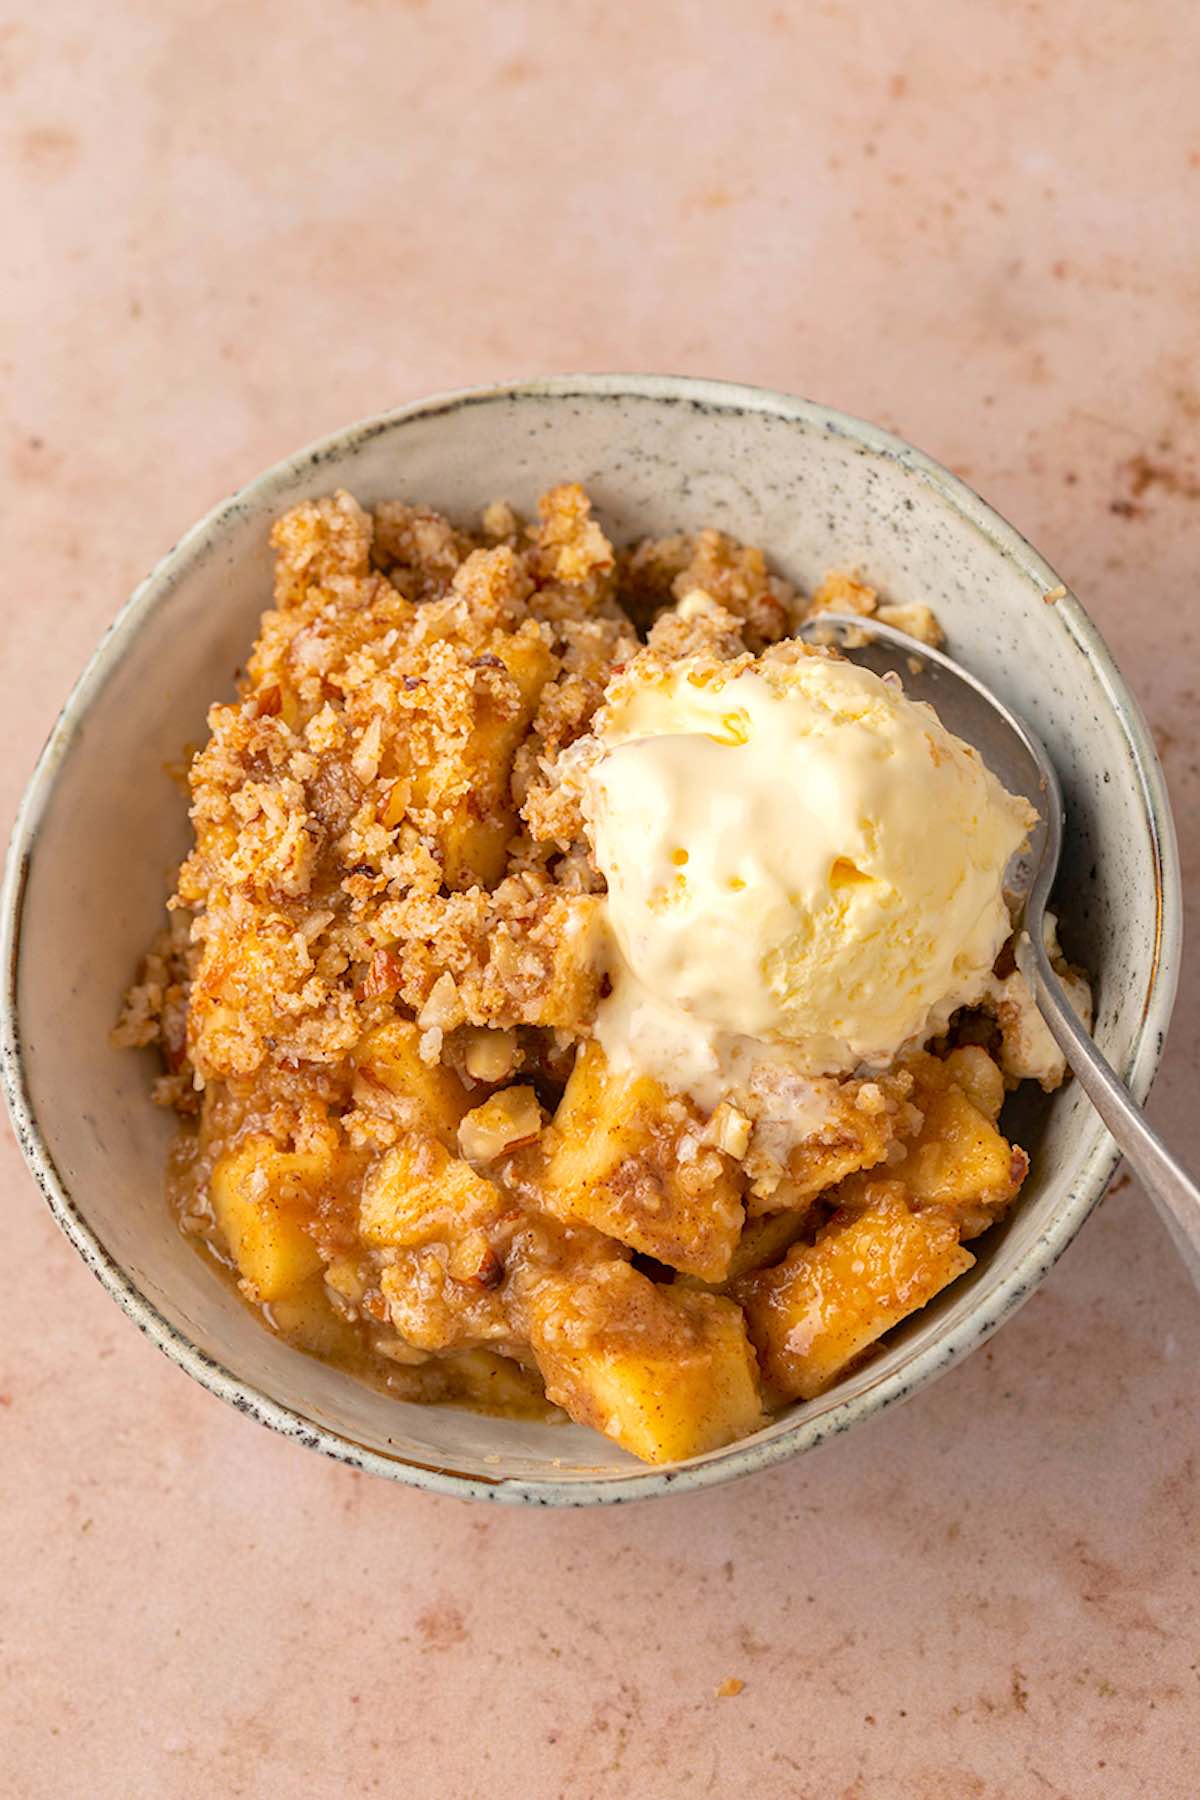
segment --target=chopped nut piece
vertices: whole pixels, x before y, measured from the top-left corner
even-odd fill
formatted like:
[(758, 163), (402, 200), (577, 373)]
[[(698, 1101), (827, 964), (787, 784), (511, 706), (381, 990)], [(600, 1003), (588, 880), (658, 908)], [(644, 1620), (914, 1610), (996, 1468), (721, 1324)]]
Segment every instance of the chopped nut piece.
[(502, 1277), (503, 1267), (483, 1230), (477, 1228), (467, 1233), (465, 1237), (451, 1247), (447, 1260), (447, 1269), (453, 1279), (464, 1282), (473, 1282), (485, 1288), (494, 1288)]
[(465, 1159), (475, 1165), (490, 1163), (506, 1153), (534, 1141), (541, 1130), (542, 1114), (535, 1092), (529, 1086), (515, 1086), (501, 1091), (466, 1115), (459, 1126), (458, 1137), (460, 1151)]
[(377, 715), (369, 724), (351, 758), (351, 765), (355, 774), (365, 788), (376, 778), (379, 766), (382, 740), (382, 723)]
[(358, 997), (364, 1001), (394, 994), (400, 985), (402, 974), (402, 968), (395, 954), (389, 949), (382, 949), (375, 953), (360, 987)]
[(369, 1285), (362, 1262), (351, 1256), (340, 1256), (327, 1266), (324, 1277), (326, 1284), (342, 1302), (353, 1308), (362, 1304)]
[(739, 1161), (745, 1156), (749, 1146), (752, 1129), (752, 1121), (727, 1101), (722, 1101), (714, 1111), (705, 1129), (702, 1141), (711, 1145)]
[(467, 1034), (464, 1061), (466, 1072), (476, 1080), (495, 1085), (509, 1077), (517, 1065), (518, 1051), (516, 1032), (511, 1029), (500, 1030), (483, 1027), (472, 1027)]
[(418, 1016), (418, 1024), (426, 1029), (437, 1028), (442, 1031), (451, 1030), (463, 1022), (465, 1014), (460, 995), (453, 977), (449, 972), (445, 972), (437, 980)]

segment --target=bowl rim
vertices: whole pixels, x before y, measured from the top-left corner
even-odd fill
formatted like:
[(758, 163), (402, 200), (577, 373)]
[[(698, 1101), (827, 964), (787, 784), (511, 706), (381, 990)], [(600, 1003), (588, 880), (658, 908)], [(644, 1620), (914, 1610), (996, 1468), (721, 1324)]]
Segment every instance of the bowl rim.
[(746, 1439), (692, 1462), (594, 1479), (494, 1479), (382, 1453), (302, 1416), (212, 1359), (158, 1311), (117, 1263), (78, 1210), (44, 1137), (27, 1082), (23, 1056), (18, 984), (23, 903), (37, 840), (62, 764), (84, 720), (146, 620), (162, 606), (216, 537), (246, 509), (279, 498), (299, 475), (410, 421), (504, 401), (610, 398), (691, 404), (698, 409), (757, 413), (822, 430), (900, 465), (934, 491), (1044, 595), (1061, 589), (1056, 612), (1083, 654), (1129, 745), (1155, 868), (1157, 929), (1140, 1024), (1121, 1076), (1143, 1102), (1160, 1060), (1178, 982), (1182, 908), (1178, 854), (1165, 780), (1143, 715), (1088, 613), (1026, 539), (959, 478), (897, 435), (849, 414), (776, 390), (707, 378), (653, 374), (592, 373), (549, 376), (440, 392), (343, 427), (274, 464), (215, 506), (168, 551), (131, 593), (89, 657), (45, 742), (14, 818), (0, 903), (0, 1076), (20, 1149), (59, 1226), (104, 1287), (150, 1340), (210, 1392), (283, 1435), (344, 1463), (428, 1491), (479, 1500), (554, 1505), (612, 1504), (715, 1485), (781, 1463), (907, 1397), (985, 1340), (1039, 1284), (1099, 1202), (1120, 1155), (1098, 1117), (1065, 1200), (1006, 1277), (983, 1289), (972, 1311), (870, 1387), (811, 1416), (802, 1411), (786, 1430), (766, 1440)]

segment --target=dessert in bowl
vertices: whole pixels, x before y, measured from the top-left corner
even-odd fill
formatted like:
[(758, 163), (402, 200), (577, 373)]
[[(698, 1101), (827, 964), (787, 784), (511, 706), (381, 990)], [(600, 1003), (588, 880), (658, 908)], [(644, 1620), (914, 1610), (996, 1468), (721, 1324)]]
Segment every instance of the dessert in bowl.
[[(275, 595), (237, 699), (216, 708), (192, 773), (194, 833), (172, 919), (127, 1007), (122, 1037), (159, 1045), (159, 1094), (186, 1115), (171, 1179), (179, 1217), (209, 1258), (147, 1226), (161, 1195), (165, 1144), (106, 1051), (92, 1048), (122, 1095), (119, 1154), (138, 1160), (140, 1194), (98, 1232), (70, 1215), (93, 1254), (110, 1254), (147, 1297), (143, 1321), (216, 1386), (339, 1453), (430, 1481), (514, 1497), (605, 1498), (760, 1465), (864, 1414), (982, 1336), (1050, 1262), (1101, 1190), (1109, 1149), (1065, 1088), (1024, 1129), (1034, 1168), (1006, 1224), (1027, 1160), (997, 1116), (1007, 1081), (1059, 1082), (1004, 963), (1003, 867), (1029, 824), (1022, 809), (934, 719), (853, 665), (790, 641), (797, 619), (832, 598), (903, 607), (988, 675), (1050, 736), (1066, 676), (1113, 679), (1073, 608), (1041, 603), (1057, 584), (974, 498), (894, 441), (799, 404), (703, 385), (592, 379), (414, 408), (264, 479), (170, 558), (88, 711), (104, 704), (156, 641), (178, 671), (179, 629), (198, 651), (187, 720), (161, 708), (148, 735), (169, 755), (242, 660), (271, 587), (264, 540), (275, 530)], [(1070, 952), (1094, 974), (1135, 1088), (1151, 1069), (1132, 996), (1165, 1006), (1172, 913), (1155, 943), (1156, 898), (1173, 879), (1153, 766), (1124, 703), (1100, 732), (1132, 821), (1148, 929), (1120, 958), (1107, 934), (1114, 897), (1099, 869), (1061, 902)], [(149, 848), (139, 834), (112, 900), (149, 933)], [(995, 654), (1026, 633), (1046, 642), (1041, 700)], [(42, 829), (23, 892), (21, 983), (30, 982), (31, 897), (46, 850)], [(24, 1057), (25, 1105), (46, 1134), (35, 1085), (48, 1040)], [(1085, 777), (1076, 831), (1104, 828)], [(546, 1396), (612, 1442), (547, 1418)], [(685, 1469), (640, 1473), (613, 1447)], [(133, 810), (149, 804), (144, 756)]]

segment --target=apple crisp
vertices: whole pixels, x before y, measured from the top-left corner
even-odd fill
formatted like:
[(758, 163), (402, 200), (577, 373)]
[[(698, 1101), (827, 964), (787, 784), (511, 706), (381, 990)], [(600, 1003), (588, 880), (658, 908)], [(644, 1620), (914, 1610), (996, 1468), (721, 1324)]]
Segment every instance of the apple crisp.
[[(547, 492), (531, 525), (498, 501), (470, 529), (398, 500), (366, 510), (345, 492), (296, 506), (274, 525), (275, 588), (235, 700), (214, 705), (189, 773), (194, 844), (116, 1032), (119, 1043), (159, 1049), (155, 1099), (181, 1116), (168, 1187), (184, 1230), (229, 1272), (272, 1330), (402, 1397), (542, 1415), (556, 1406), (650, 1462), (691, 1457), (757, 1430), (773, 1406), (825, 1392), (893, 1327), (974, 1263), (966, 1244), (1004, 1214), (1028, 1165), (996, 1126), (1007, 1085), (1030, 1074), (1053, 1086), (1063, 1071), (1036, 1049), (1009, 962), (982, 1003), (887, 1068), (812, 1079), (771, 1061), (714, 1105), (610, 1061), (592, 1028), (608, 990), (604, 894), (576, 779), (596, 713), (627, 670), (691, 659), (746, 668), (799, 651), (787, 641), (813, 605), (874, 613), (879, 597), (848, 573), (806, 598), (770, 570), (762, 553), (712, 529), (613, 548), (577, 484)], [(900, 623), (932, 642), (938, 629), (927, 608), (908, 606)]]

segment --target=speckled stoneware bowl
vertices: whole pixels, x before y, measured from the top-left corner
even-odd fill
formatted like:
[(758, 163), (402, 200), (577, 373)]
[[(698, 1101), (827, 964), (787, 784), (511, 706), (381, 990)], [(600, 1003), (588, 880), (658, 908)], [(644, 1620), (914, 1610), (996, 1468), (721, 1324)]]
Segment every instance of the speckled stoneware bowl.
[(981, 1243), (977, 1266), (898, 1333), (886, 1352), (821, 1400), (789, 1409), (753, 1438), (673, 1468), (647, 1469), (582, 1428), (500, 1420), (393, 1401), (275, 1341), (180, 1234), (163, 1199), (163, 1161), (172, 1124), (147, 1099), (152, 1059), (110, 1049), (107, 1035), (141, 950), (159, 923), (169, 870), (186, 845), (184, 806), (162, 768), (202, 734), (208, 702), (227, 693), (271, 588), (267, 528), (280, 509), (343, 485), (369, 505), (389, 495), (419, 499), (462, 518), (496, 495), (529, 510), (540, 490), (565, 477), (584, 481), (617, 539), (713, 523), (766, 548), (784, 574), (807, 586), (831, 566), (856, 565), (893, 599), (930, 602), (948, 631), (951, 650), (1031, 721), (1051, 749), (1068, 798), (1070, 828), (1058, 902), (1067, 949), (1097, 977), (1099, 1045), (1140, 1099), (1157, 1065), (1175, 986), (1180, 912), (1179, 876), (1163, 779), (1143, 720), (1086, 613), (1071, 595), (1046, 604), (1058, 578), (1016, 532), (948, 472), (888, 433), (786, 395), (697, 380), (589, 375), (438, 397), (351, 428), (280, 464), (215, 510), (174, 548), (134, 595), (88, 665), (42, 755), (15, 827), (3, 904), (3, 1077), (22, 1149), (64, 1232), (140, 1329), (206, 1387), (281, 1432), (344, 1461), (428, 1489), (486, 1500), (568, 1504), (625, 1500), (705, 1486), (781, 1462), (905, 1397), (981, 1343), (1041, 1280), (1100, 1198), (1117, 1159), (1111, 1140), (1075, 1084), (1017, 1121), (1034, 1160), (1015, 1214)]

